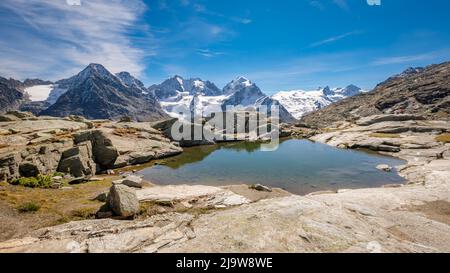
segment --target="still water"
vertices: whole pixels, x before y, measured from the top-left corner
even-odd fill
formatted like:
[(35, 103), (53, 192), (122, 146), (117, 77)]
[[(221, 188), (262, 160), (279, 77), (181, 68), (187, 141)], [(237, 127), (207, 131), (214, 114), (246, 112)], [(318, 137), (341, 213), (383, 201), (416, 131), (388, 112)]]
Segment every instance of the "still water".
[(391, 166), (403, 165), (404, 161), (394, 158), (364, 151), (338, 149), (327, 145), (312, 142), (307, 140), (287, 139), (281, 142), (277, 150), (271, 152), (261, 151), (261, 145), (257, 143), (238, 142), (188, 148), (180, 155), (166, 160), (164, 165), (157, 165), (144, 169), (140, 173), (148, 180), (160, 185), (173, 184), (228, 185), (235, 184), (253, 184), (258, 183), (274, 187), (278, 187), (297, 194), (304, 194), (316, 191), (349, 188), (377, 187), (385, 184), (400, 183), (404, 181), (395, 171), (388, 173), (376, 169), (377, 164), (387, 164)]

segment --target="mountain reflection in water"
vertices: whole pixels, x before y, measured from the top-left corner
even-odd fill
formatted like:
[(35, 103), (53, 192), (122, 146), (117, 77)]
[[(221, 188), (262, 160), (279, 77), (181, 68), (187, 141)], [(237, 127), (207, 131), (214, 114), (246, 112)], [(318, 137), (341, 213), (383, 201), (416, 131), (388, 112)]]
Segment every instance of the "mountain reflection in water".
[(405, 164), (402, 160), (369, 152), (352, 150), (343, 150), (306, 140), (290, 139), (282, 139), (277, 151), (269, 152), (261, 151), (261, 143), (249, 142), (236, 142), (186, 148), (182, 154), (166, 160), (164, 165), (158, 165), (144, 169), (140, 173), (148, 180), (156, 184), (194, 184), (211, 185), (250, 184), (259, 183), (273, 187), (280, 187), (298, 195), (320, 190), (333, 190), (347, 188), (377, 187), (384, 184), (401, 183), (405, 180), (394, 171), (389, 173), (380, 171), (375, 168), (379, 164), (387, 164), (393, 166)]

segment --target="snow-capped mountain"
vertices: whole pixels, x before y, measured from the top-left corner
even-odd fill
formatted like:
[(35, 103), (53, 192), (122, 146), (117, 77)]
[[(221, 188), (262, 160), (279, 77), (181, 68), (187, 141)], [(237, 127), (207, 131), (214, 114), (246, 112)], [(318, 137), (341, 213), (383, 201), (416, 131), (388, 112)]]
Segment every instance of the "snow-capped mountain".
[(148, 92), (156, 97), (159, 101), (164, 111), (173, 117), (184, 119), (188, 119), (192, 113), (208, 115), (213, 112), (221, 111), (221, 106), (223, 101), (228, 96), (223, 96), (221, 90), (216, 85), (209, 81), (204, 81), (198, 78), (184, 80), (181, 76), (174, 76), (157, 85), (153, 85), (148, 88)]
[(139, 80), (131, 75), (129, 72), (124, 71), (122, 72), (114, 74), (120, 79), (125, 86), (131, 87), (133, 86), (142, 90), (143, 93), (147, 93), (147, 91), (143, 83)]
[(279, 106), (279, 110), (280, 120), (283, 122), (291, 122), (295, 120), (295, 119), (288, 110), (275, 99), (269, 97), (261, 91), (259, 87), (246, 78), (241, 76), (232, 81), (224, 87), (223, 93), (229, 96), (223, 101), (222, 105), (222, 109), (226, 110), (230, 108), (240, 110), (239, 108), (245, 109), (250, 107), (256, 109), (262, 106), (266, 106), (269, 113), (272, 105), (276, 105)]
[(295, 120), (288, 111), (275, 100), (266, 95), (253, 83), (244, 77), (239, 77), (229, 83), (221, 91), (211, 82), (198, 79), (185, 80), (179, 76), (175, 76), (158, 85), (154, 85), (149, 88), (149, 92), (153, 93), (159, 100), (162, 107), (170, 116), (185, 119), (189, 118), (193, 114), (207, 116), (215, 112), (220, 112), (231, 108), (231, 110), (242, 110), (251, 107), (255, 109), (264, 105), (270, 107), (272, 105), (280, 105), (280, 116), (282, 121), (289, 122)]
[(246, 78), (241, 76), (232, 81), (226, 85), (223, 89), (223, 93), (229, 96), (223, 103), (224, 109), (225, 111), (226, 106), (244, 106), (242, 107), (253, 106), (260, 99), (266, 96), (256, 85)]
[(181, 99), (182, 96), (188, 95), (193, 96), (193, 95), (216, 96), (222, 95), (222, 91), (215, 85), (209, 81), (204, 81), (198, 78), (190, 79), (184, 79), (179, 76), (175, 76), (166, 80), (162, 83), (158, 85), (153, 85), (148, 88), (150, 92), (154, 94), (158, 99), (163, 100), (172, 100), (176, 98)]
[(299, 90), (285, 91), (281, 91), (272, 96), (272, 98), (279, 101), (296, 119), (300, 119), (305, 114), (325, 107), (333, 103), (348, 97), (350, 97), (364, 92), (362, 89), (354, 85), (350, 85), (344, 88), (335, 88), (331, 89), (330, 87), (321, 88), (311, 91)]
[[(167, 117), (167, 116), (154, 96), (143, 93), (143, 89), (134, 81), (125, 81), (110, 72), (100, 64), (91, 64), (82, 71), (72, 78), (62, 81), (62, 85), (69, 90), (60, 96), (56, 102), (47, 109), (41, 112), (42, 115), (59, 116), (80, 115), (90, 119), (118, 119), (124, 116), (140, 121), (147, 121), (159, 119)], [(131, 75), (126, 80), (132, 80)]]

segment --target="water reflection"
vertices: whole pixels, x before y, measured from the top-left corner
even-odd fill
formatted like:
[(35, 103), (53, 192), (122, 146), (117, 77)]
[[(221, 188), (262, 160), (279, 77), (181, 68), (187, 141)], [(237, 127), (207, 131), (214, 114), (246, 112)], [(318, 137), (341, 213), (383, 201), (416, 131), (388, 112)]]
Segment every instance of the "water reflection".
[(280, 187), (295, 193), (304, 194), (312, 191), (345, 188), (353, 188), (372, 187), (392, 183), (400, 183), (404, 180), (394, 172), (388, 173), (380, 171), (375, 168), (377, 164), (387, 164), (392, 166), (403, 165), (403, 161), (390, 157), (359, 151), (338, 149), (325, 145), (311, 142), (307, 140), (284, 139), (280, 141), (279, 149), (273, 152), (261, 152), (261, 143), (237, 142), (187, 148), (182, 154), (167, 160), (165, 165), (160, 165), (144, 169), (140, 172), (149, 180), (158, 184), (195, 184), (214, 185), (247, 184), (259, 183), (274, 187)]

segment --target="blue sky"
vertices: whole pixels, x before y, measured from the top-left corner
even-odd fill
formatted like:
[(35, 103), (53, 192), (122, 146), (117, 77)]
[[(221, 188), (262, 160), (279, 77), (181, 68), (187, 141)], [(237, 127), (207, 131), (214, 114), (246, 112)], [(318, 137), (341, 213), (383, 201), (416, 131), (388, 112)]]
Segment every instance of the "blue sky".
[(22, 79), (29, 77), (37, 77), (54, 80), (70, 76), (91, 62), (101, 63), (114, 72), (126, 70), (136, 75), (147, 85), (160, 82), (170, 76), (176, 74), (186, 77), (197, 77), (213, 81), (220, 87), (239, 75), (248, 77), (269, 94), (279, 90), (302, 89), (313, 89), (319, 86), (344, 86), (351, 83), (369, 89), (388, 77), (409, 67), (449, 61), (450, 51), (450, 0), (381, 0), (381, 6), (369, 6), (366, 0), (151, 0), (120, 1), (110, 0), (1, 0), (0, 5), (0, 75)]

